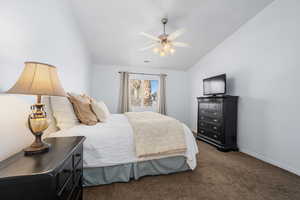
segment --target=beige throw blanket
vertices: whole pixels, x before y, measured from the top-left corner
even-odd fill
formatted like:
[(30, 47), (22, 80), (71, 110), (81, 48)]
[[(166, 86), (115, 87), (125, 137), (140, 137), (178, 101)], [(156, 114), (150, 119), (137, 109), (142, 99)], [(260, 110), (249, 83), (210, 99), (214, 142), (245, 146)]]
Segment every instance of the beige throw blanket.
[(184, 132), (183, 125), (176, 119), (152, 112), (129, 112), (124, 114), (127, 116), (132, 127), (134, 136), (136, 153), (137, 157), (141, 158), (157, 156), (159, 157), (168, 155), (185, 153), (187, 149), (186, 145)]

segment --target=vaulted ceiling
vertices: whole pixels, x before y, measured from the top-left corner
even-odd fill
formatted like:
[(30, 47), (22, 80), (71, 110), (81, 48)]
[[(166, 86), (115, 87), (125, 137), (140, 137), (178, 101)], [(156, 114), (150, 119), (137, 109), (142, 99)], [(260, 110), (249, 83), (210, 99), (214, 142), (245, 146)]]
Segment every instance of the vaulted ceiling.
[[(153, 67), (179, 69), (184, 70), (194, 65), (202, 57), (214, 48), (274, 0), (127, 0), (71, 0), (71, 5), (77, 22), (90, 51), (94, 64), (101, 64), (140, 67)], [(150, 50), (142, 52), (138, 50), (150, 42), (148, 39), (139, 35), (142, 31), (158, 36), (162, 31), (162, 25), (160, 19), (166, 16), (170, 19), (167, 25), (167, 32), (170, 33), (180, 28), (184, 28), (188, 31), (177, 39), (190, 44), (191, 48), (176, 48), (175, 55), (162, 57), (155, 54)], [(149, 60), (149, 63), (145, 63), (144, 60)]]

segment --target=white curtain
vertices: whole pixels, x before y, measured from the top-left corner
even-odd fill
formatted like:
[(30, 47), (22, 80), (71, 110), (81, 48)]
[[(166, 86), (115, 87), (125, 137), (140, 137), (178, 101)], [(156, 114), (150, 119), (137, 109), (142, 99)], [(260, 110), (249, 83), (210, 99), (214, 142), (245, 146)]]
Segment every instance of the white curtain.
[(159, 97), (158, 112), (165, 115), (167, 114), (166, 107), (166, 76), (165, 74), (161, 74), (160, 76), (159, 89)]
[(120, 89), (119, 106), (119, 113), (122, 113), (129, 112), (129, 73), (127, 72), (120, 72)]

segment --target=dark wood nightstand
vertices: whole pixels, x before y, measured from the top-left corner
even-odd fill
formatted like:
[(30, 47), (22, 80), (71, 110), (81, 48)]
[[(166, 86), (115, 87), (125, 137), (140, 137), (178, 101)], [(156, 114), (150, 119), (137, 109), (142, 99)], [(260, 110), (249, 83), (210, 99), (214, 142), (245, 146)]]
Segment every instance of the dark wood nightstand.
[(24, 156), (24, 151), (20, 152), (0, 163), (0, 198), (10, 200), (82, 200), (82, 183), (83, 161), (83, 143), (86, 138), (79, 136), (81, 137), (70, 137), (48, 138), (44, 141), (52, 145), (50, 151), (47, 153), (31, 156)]

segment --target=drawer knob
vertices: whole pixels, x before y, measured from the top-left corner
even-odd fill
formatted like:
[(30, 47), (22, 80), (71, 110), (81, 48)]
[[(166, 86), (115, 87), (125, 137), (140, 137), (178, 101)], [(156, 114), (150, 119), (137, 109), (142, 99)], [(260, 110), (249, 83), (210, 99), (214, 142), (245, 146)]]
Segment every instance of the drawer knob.
[(202, 130), (199, 132), (204, 133), (204, 131)]
[(217, 127), (213, 127), (213, 129), (217, 130)]
[(214, 115), (217, 115), (216, 111), (215, 113), (214, 111)]
[(214, 135), (214, 138), (217, 138), (217, 135)]
[(216, 119), (212, 120), (215, 122), (218, 122), (218, 120)]
[(82, 169), (76, 169), (76, 172), (82, 172)]

